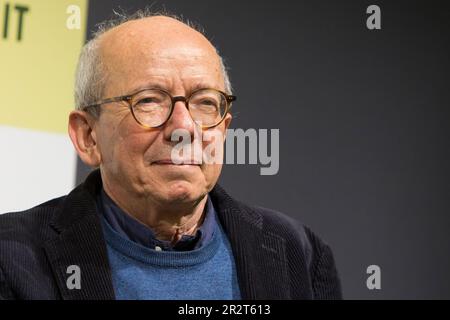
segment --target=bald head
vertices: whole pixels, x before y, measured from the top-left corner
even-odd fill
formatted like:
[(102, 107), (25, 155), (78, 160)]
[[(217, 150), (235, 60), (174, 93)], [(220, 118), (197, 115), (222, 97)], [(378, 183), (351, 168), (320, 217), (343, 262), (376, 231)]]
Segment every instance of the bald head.
[[(219, 87), (223, 91), (225, 86), (221, 70), (220, 59), (214, 47), (202, 34), (181, 22), (169, 17), (157, 16), (138, 20), (130, 21), (110, 30), (101, 36), (99, 40), (100, 50), (106, 74), (106, 84), (104, 96), (128, 94), (133, 91), (151, 86), (162, 87), (171, 92), (184, 86), (185, 91), (193, 90), (195, 86)], [(178, 92), (178, 94), (186, 95), (186, 92)], [(219, 84), (216, 79), (220, 79)]]
[[(185, 77), (198, 77), (190, 85), (194, 87), (205, 85), (211, 87), (213, 83), (208, 84), (206, 75), (213, 77), (220, 77), (220, 83), (214, 83), (215, 87), (231, 94), (231, 85), (222, 59), (218, 54), (216, 49), (202, 33), (177, 19), (167, 16), (155, 15), (157, 16), (142, 17), (119, 23), (114, 26), (109, 25), (106, 30), (101, 30), (83, 49), (78, 66), (77, 73), (75, 96), (77, 109), (111, 95), (129, 94), (131, 90), (150, 85), (149, 80), (145, 83), (149, 76), (166, 77), (164, 85), (166, 88), (176, 86), (176, 82), (191, 81)], [(175, 76), (176, 68), (178, 73), (175, 78), (167, 76), (169, 71)]]
[(161, 47), (171, 46), (183, 43), (187, 43), (210, 50), (215, 53), (216, 51), (213, 45), (207, 40), (205, 36), (193, 28), (178, 20), (167, 16), (153, 16), (136, 20), (131, 20), (109, 30), (100, 36), (100, 41), (106, 46), (117, 49), (124, 46), (136, 45), (137, 44), (148, 50), (154, 51)]

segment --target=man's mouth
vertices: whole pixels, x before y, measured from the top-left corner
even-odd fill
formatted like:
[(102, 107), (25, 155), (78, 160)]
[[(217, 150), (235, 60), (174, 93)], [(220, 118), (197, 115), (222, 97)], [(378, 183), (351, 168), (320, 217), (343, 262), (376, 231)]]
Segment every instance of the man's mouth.
[(152, 164), (161, 165), (197, 165), (197, 166), (201, 165), (201, 163), (200, 161), (190, 160), (184, 160), (180, 159), (175, 160), (167, 159), (163, 159), (161, 160), (157, 160), (152, 162)]

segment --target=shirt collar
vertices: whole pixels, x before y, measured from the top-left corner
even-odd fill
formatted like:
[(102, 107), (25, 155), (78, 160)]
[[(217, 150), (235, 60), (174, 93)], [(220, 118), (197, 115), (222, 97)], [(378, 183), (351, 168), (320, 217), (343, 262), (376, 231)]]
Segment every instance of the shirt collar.
[(106, 221), (112, 228), (115, 231), (128, 239), (151, 249), (155, 249), (159, 248), (168, 251), (185, 251), (197, 249), (201, 247), (211, 239), (215, 229), (216, 221), (216, 212), (209, 195), (207, 195), (207, 201), (205, 207), (205, 216), (203, 222), (194, 235), (183, 235), (179, 241), (174, 245), (167, 241), (157, 239), (152, 229), (132, 217), (123, 211), (106, 193), (103, 188), (97, 199), (98, 206)]

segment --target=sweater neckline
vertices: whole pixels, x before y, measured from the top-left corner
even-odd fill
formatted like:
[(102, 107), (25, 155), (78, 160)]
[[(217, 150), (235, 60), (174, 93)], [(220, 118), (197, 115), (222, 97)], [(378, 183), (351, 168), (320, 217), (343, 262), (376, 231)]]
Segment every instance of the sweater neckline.
[(102, 215), (101, 220), (106, 242), (111, 248), (132, 259), (150, 265), (166, 267), (183, 267), (195, 265), (203, 263), (211, 259), (217, 253), (222, 237), (222, 231), (216, 220), (215, 231), (213, 234), (211, 239), (201, 247), (190, 251), (159, 251), (145, 247), (138, 243), (132, 241), (126, 238), (117, 232), (111, 227)]

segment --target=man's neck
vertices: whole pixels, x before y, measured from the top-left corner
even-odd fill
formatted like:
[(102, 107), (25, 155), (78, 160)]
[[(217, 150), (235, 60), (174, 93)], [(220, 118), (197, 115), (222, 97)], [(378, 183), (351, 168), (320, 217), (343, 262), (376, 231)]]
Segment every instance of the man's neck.
[[(203, 222), (204, 216), (204, 210), (207, 200), (207, 194), (200, 199), (192, 203), (174, 204), (158, 204), (145, 197), (136, 198), (123, 192), (117, 191), (113, 192), (104, 184), (104, 190), (109, 197), (127, 214), (141, 223), (151, 228), (157, 239), (161, 240), (170, 241), (174, 244), (184, 235), (193, 235)], [(123, 202), (121, 199), (127, 199)]]

